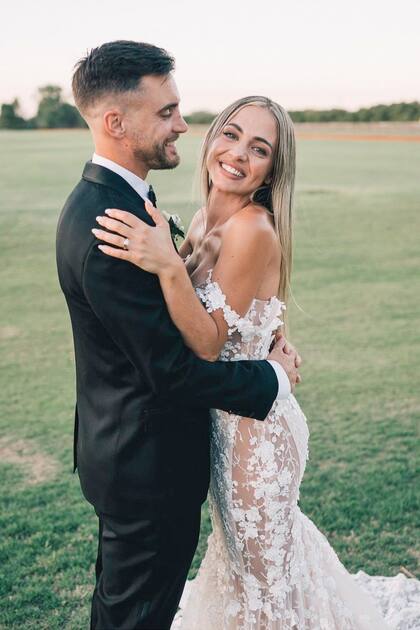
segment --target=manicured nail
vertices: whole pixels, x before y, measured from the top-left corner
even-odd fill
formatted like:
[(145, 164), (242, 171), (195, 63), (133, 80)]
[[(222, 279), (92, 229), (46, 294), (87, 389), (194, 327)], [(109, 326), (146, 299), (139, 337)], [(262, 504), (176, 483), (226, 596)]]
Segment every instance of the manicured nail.
[(98, 250), (99, 248), (102, 252), (103, 251), (103, 247), (105, 246), (101, 245), (98, 245)]
[(94, 228), (92, 228), (91, 230), (95, 235), (98, 231), (98, 230)]
[(105, 208), (105, 213), (108, 214), (112, 213), (111, 212), (111, 209), (107, 208), (106, 210)]

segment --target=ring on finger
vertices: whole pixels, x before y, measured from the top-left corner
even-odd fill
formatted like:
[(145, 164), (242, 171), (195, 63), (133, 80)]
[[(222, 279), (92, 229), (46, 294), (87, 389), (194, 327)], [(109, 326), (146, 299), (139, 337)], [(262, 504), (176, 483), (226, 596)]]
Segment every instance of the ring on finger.
[(124, 250), (128, 251), (129, 249), (129, 244), (130, 242), (128, 238), (125, 238), (123, 242), (123, 246)]

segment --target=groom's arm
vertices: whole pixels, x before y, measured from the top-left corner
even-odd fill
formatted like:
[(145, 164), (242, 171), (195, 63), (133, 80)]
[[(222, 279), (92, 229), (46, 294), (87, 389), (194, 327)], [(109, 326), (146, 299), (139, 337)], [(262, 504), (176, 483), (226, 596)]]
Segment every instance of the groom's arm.
[(267, 361), (208, 362), (197, 358), (185, 345), (179, 332), (170, 318), (157, 277), (141, 270), (127, 262), (110, 257), (99, 251), (96, 239), (91, 245), (86, 256), (83, 271), (82, 282), (85, 295), (100, 323), (118, 346), (147, 381), (152, 391), (162, 399), (195, 407), (223, 409), (246, 417), (265, 418), (277, 396), (279, 385), (275, 371)]

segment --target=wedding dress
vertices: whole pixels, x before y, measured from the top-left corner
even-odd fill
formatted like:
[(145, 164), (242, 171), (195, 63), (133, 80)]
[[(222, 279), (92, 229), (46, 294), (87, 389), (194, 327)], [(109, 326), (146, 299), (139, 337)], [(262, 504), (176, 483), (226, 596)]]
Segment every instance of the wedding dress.
[[(299, 490), (308, 454), (308, 429), (305, 417), (294, 396), (276, 401), (264, 422), (242, 418), (222, 411), (214, 411), (211, 434), (211, 479), (209, 499), (213, 531), (208, 540), (208, 548), (196, 578), (186, 585), (179, 612), (172, 627), (182, 630), (384, 630), (398, 626), (385, 622), (383, 605), (381, 612), (367, 591), (377, 591), (378, 599), (387, 600), (384, 590), (389, 591), (389, 586), (381, 583), (369, 587), (369, 575), (360, 574), (362, 588), (346, 570), (323, 535), (298, 507)], [(275, 296), (268, 300), (254, 300), (247, 314), (242, 318), (230, 308), (210, 270), (207, 281), (195, 289), (209, 312), (222, 309), (229, 328), (228, 339), (221, 353), (221, 360), (262, 359), (267, 357), (274, 332), (281, 324), (281, 316), (284, 306)], [(400, 630), (418, 628), (413, 615), (413, 625), (400, 625)]]

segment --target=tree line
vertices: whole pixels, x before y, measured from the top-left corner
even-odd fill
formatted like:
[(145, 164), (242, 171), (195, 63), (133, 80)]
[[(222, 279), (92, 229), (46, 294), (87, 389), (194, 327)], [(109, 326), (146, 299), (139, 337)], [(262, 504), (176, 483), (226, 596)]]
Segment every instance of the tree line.
[(32, 118), (26, 119), (20, 114), (20, 105), (17, 98), (11, 103), (2, 103), (0, 111), (0, 128), (7, 129), (40, 129), (63, 128), (85, 128), (87, 126), (76, 107), (63, 100), (62, 89), (60, 86), (52, 85), (47, 85), (38, 89), (38, 106), (36, 115)]
[[(62, 88), (56, 85), (46, 85), (38, 89), (38, 107), (36, 115), (32, 118), (26, 119), (21, 115), (19, 102), (17, 98), (11, 103), (2, 103), (0, 111), (0, 128), (7, 129), (40, 129), (63, 128), (85, 128), (86, 124), (76, 107), (67, 102), (63, 99)], [(387, 106), (381, 104), (370, 107), (365, 107), (353, 112), (337, 108), (326, 110), (320, 110), (310, 109), (289, 111), (292, 120), (299, 123), (310, 122), (369, 122), (392, 121), (420, 121), (420, 101), (395, 103)], [(217, 115), (211, 111), (197, 111), (184, 117), (188, 124), (210, 124)]]
[(381, 104), (369, 107), (365, 107), (353, 112), (342, 109), (316, 110), (288, 111), (294, 122), (371, 122), (394, 121), (406, 122), (413, 121), (420, 121), (420, 102), (414, 101), (412, 102), (404, 102), (385, 105)]
[[(308, 122), (369, 122), (392, 121), (420, 121), (420, 102), (415, 101), (406, 103), (407, 102), (396, 103), (389, 105), (377, 105), (370, 107), (365, 107), (353, 112), (342, 109), (317, 110), (313, 109), (299, 110), (288, 110), (293, 122), (303, 123)], [(217, 114), (208, 111), (199, 111), (184, 117), (188, 124), (210, 124)]]

